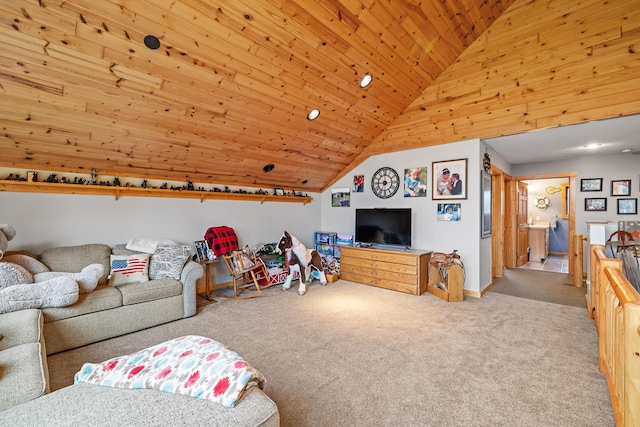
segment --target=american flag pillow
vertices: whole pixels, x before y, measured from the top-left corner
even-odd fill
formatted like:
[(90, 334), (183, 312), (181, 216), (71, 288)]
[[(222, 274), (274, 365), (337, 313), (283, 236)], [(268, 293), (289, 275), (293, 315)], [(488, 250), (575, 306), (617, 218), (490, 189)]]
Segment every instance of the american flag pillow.
[(149, 264), (150, 254), (144, 253), (137, 253), (139, 254), (127, 255), (111, 255), (110, 262), (110, 271), (109, 284), (113, 286), (123, 285), (127, 283), (144, 282), (149, 280)]

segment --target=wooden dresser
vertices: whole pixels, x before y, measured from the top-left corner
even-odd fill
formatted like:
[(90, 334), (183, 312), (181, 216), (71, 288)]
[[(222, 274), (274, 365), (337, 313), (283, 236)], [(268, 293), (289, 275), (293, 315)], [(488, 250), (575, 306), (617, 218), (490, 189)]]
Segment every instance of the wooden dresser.
[(421, 296), (427, 290), (428, 276), (428, 266), (432, 251), (399, 250), (363, 248), (346, 246), (341, 246), (340, 277), (346, 280)]

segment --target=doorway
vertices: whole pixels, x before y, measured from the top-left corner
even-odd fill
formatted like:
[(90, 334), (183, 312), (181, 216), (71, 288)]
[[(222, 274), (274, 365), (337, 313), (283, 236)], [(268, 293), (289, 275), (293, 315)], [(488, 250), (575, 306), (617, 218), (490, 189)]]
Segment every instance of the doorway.
[[(522, 231), (519, 226), (519, 213), (522, 209), (520, 194), (520, 182), (529, 182), (538, 180), (559, 179), (566, 181), (566, 186), (562, 186), (561, 201), (561, 216), (565, 216), (562, 223), (566, 229), (567, 242), (567, 253), (554, 253), (558, 251), (549, 251), (549, 256), (567, 256), (566, 274), (573, 275), (573, 265), (569, 261), (575, 250), (574, 246), (575, 226), (575, 211), (576, 205), (575, 198), (576, 172), (565, 172), (567, 173), (547, 174), (514, 177), (503, 173), (499, 175), (503, 181), (502, 188), (505, 192), (499, 196), (504, 203), (504, 232), (502, 240), (504, 244), (501, 251), (493, 251), (497, 258), (503, 258), (499, 260), (493, 260), (492, 265), (501, 265), (505, 268), (518, 268), (519, 248), (519, 235)], [(504, 271), (494, 270), (495, 276), (500, 277)], [(538, 190), (527, 193), (537, 196)], [(537, 215), (532, 212), (534, 223)], [(541, 220), (544, 215), (539, 215)], [(525, 237), (521, 236), (520, 241)], [(563, 258), (560, 263), (564, 262)]]
[[(570, 195), (569, 188), (569, 178), (545, 178), (539, 179), (519, 180), (519, 224), (524, 223), (522, 231), (518, 234), (518, 267), (532, 270), (549, 271), (567, 274), (569, 261), (569, 229), (570, 213), (567, 207), (567, 196)], [(526, 262), (521, 262), (522, 250), (526, 257)], [(524, 247), (519, 243), (524, 232)]]

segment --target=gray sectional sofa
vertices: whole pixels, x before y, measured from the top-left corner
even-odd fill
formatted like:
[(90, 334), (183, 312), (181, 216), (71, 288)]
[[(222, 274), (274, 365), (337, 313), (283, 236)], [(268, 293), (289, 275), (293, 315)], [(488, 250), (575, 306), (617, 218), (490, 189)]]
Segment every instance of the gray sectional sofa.
[[(203, 274), (203, 266), (188, 260), (182, 269), (179, 280), (168, 278), (110, 286), (104, 277), (92, 292), (81, 294), (76, 304), (66, 307), (21, 310), (0, 315), (0, 364), (0, 425), (119, 425), (162, 424), (179, 425), (198, 424), (206, 420), (207, 425), (279, 426), (279, 414), (276, 406), (260, 389), (252, 388), (234, 408), (230, 409), (216, 403), (154, 390), (126, 390), (81, 383), (50, 393), (47, 360), (46, 356), (196, 314), (196, 282)], [(40, 256), (40, 260), (53, 271), (78, 272), (91, 263), (101, 263), (109, 271), (112, 248), (101, 243), (48, 249)]]
[[(56, 353), (183, 318), (196, 315), (196, 292), (197, 280), (204, 275), (202, 265), (189, 260), (183, 267), (179, 280), (169, 278), (112, 286), (108, 285), (105, 276), (93, 292), (80, 294), (78, 302), (68, 307), (43, 308), (44, 322), (44, 334), (48, 356)], [(40, 260), (53, 271), (79, 272), (89, 264), (97, 263), (103, 265), (107, 273), (110, 269), (110, 256), (114, 251), (110, 246), (102, 244), (83, 245), (53, 248), (45, 250), (40, 256)]]

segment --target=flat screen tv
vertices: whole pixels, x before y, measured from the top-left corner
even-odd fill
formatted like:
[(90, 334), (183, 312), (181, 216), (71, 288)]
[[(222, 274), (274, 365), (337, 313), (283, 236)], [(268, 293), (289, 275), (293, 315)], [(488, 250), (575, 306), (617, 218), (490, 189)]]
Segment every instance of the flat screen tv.
[(389, 245), (410, 248), (412, 244), (412, 213), (411, 208), (368, 208), (366, 209), (356, 209), (355, 222), (355, 242), (363, 246), (384, 246)]

